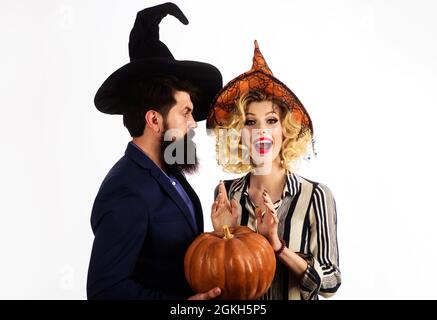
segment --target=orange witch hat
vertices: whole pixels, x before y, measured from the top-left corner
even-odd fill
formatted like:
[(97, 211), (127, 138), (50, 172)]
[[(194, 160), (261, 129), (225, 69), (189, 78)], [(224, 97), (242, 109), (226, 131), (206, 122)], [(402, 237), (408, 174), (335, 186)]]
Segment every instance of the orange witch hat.
[(206, 125), (208, 129), (225, 126), (237, 111), (236, 103), (241, 96), (246, 93), (253, 90), (260, 91), (285, 103), (293, 114), (294, 119), (301, 124), (301, 130), (300, 134), (308, 130), (313, 134), (313, 130), (311, 118), (303, 105), (292, 91), (282, 82), (273, 76), (272, 72), (268, 66), (259, 48), (257, 41), (255, 40), (255, 46), (253, 60), (253, 64), (251, 70), (240, 75), (232, 80), (218, 93), (214, 99), (209, 112)]

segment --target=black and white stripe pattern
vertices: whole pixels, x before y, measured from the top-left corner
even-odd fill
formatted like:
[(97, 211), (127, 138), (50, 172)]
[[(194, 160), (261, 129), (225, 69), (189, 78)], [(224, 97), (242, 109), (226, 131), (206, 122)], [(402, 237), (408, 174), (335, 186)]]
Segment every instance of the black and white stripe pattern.
[[(341, 274), (339, 268), (339, 259), (337, 239), (337, 221), (335, 201), (331, 192), (325, 185), (310, 181), (293, 173), (289, 172), (285, 184), (281, 199), (274, 204), (279, 220), (278, 232), (280, 238), (284, 239), (290, 249), (297, 253), (308, 262), (308, 267), (302, 279), (298, 280), (278, 261), (277, 271), (271, 287), (262, 299), (318, 299), (319, 294), (325, 297), (332, 296), (337, 290), (341, 283)], [(235, 198), (239, 204), (239, 221), (241, 225), (247, 225), (256, 232), (255, 206), (251, 201), (248, 194), (248, 187), (250, 179), (250, 173), (240, 178), (225, 182), (229, 198)]]

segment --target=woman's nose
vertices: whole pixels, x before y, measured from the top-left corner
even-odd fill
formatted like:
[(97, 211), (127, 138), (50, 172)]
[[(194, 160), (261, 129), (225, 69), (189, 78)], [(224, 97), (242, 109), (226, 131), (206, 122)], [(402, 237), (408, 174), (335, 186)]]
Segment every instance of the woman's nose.
[(267, 132), (267, 127), (263, 124), (259, 124), (256, 129), (258, 130), (260, 134), (263, 134)]

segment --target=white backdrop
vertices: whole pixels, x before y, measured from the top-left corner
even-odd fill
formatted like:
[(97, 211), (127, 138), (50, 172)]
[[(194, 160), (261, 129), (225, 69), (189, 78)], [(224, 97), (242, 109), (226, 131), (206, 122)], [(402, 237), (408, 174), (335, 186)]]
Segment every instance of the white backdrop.
[[(262, 51), (274, 74), (292, 89), (308, 109), (315, 125), (317, 158), (302, 164), (300, 174), (330, 186), (337, 201), (339, 249), (343, 283), (334, 299), (435, 299), (437, 281), (432, 274), (437, 268), (434, 194), (436, 177), (435, 124), (437, 101), (437, 6), (434, 1), (363, 0), (301, 1), (190, 1), (175, 0), (191, 22), (186, 27), (170, 16), (161, 22), (161, 36), (176, 58), (210, 62), (221, 70), (225, 82), (250, 68), (254, 39), (258, 39)], [(1, 81), (0, 250), (0, 299), (86, 299), (86, 276), (93, 237), (89, 221), (93, 200), (106, 173), (123, 154), (129, 137), (120, 117), (101, 114), (94, 107), (93, 100), (96, 90), (108, 75), (128, 61), (128, 39), (137, 11), (162, 2), (156, 1), (2, 0), (0, 4)], [(196, 138), (202, 165), (199, 173), (189, 179), (202, 200), (207, 230), (211, 229), (209, 214), (213, 189), (220, 178), (229, 178), (215, 165), (213, 141), (205, 135), (204, 122), (200, 122)]]

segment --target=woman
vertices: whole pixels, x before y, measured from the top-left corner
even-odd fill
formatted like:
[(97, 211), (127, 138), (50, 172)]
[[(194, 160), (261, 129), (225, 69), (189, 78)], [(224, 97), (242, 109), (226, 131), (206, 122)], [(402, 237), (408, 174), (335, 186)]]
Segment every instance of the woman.
[(318, 299), (318, 294), (328, 298), (333, 295), (341, 284), (336, 231), (336, 214), (335, 201), (331, 192), (325, 185), (310, 181), (296, 174), (293, 169), (307, 150), (312, 141), (313, 130), (311, 119), (302, 104), (289, 88), (274, 76), (267, 65), (255, 40), (255, 50), (252, 69), (229, 82), (215, 98), (207, 120), (207, 127), (214, 130), (217, 141), (217, 162), (228, 172), (240, 173), (249, 172), (239, 179), (221, 182), (216, 189), (216, 199), (212, 207), (211, 217), (214, 229), (219, 231), (224, 223), (232, 226), (245, 225), (265, 236), (272, 246), (277, 256), (277, 272), (270, 288), (262, 299)]

